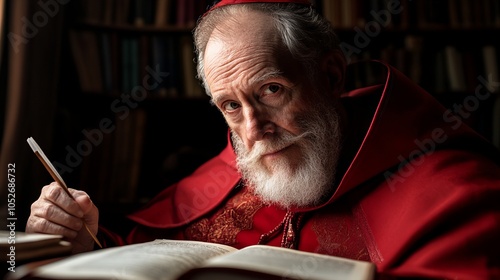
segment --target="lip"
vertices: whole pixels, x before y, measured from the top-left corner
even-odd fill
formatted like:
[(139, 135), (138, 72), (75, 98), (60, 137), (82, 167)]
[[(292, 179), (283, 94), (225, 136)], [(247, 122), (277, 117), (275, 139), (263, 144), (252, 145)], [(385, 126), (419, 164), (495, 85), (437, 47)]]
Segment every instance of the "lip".
[(271, 152), (267, 153), (261, 156), (264, 157), (273, 157), (278, 155), (288, 149), (291, 145), (287, 146), (281, 149)]

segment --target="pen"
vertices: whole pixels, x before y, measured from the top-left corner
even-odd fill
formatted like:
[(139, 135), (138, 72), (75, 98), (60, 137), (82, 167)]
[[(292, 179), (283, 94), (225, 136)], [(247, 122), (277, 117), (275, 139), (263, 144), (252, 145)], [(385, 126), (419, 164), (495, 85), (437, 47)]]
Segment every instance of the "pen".
[[(27, 139), (27, 141), (30, 146), (35, 154), (39, 159), (42, 163), (51, 176), (63, 189), (69, 196), (71, 199), (75, 200), (61, 176), (59, 174), (38, 145), (32, 137)], [(88, 226), (82, 218), (83, 224), (88, 232), (99, 247), (102, 248), (102, 246), (95, 235), (93, 234)]]

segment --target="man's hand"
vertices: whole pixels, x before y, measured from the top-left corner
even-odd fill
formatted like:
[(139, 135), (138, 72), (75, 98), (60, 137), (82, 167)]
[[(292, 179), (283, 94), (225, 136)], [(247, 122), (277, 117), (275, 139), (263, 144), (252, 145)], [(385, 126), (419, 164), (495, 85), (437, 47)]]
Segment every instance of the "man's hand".
[(68, 189), (74, 198), (74, 201), (64, 190), (64, 189), (55, 182), (43, 187), (40, 197), (31, 206), (31, 212), (26, 225), (26, 232), (32, 232), (54, 234), (58, 234), (64, 236), (66, 240), (70, 241), (73, 246), (73, 253), (78, 253), (92, 250), (94, 245), (94, 240), (87, 231), (85, 227), (84, 222), (88, 225), (92, 233), (96, 234), (98, 229), (98, 220), (99, 216), (97, 207), (92, 202), (90, 198), (85, 192), (72, 189)]

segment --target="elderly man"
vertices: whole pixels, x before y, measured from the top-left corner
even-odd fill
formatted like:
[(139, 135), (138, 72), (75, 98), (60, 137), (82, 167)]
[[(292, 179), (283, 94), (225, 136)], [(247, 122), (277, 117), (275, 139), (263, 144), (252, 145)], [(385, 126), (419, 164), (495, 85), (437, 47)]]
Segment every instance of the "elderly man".
[[(72, 190), (75, 200), (71, 200), (56, 183), (44, 187), (40, 197), (33, 205), (26, 231), (62, 234), (75, 245), (76, 252), (91, 250), (94, 242), (82, 226), (81, 217), (107, 246), (141, 242), (159, 238), (189, 239), (228, 244), (239, 248), (258, 243), (375, 262), (380, 277), (420, 277), (458, 279), (500, 278), (499, 220), (500, 156), (488, 143), (446, 110), (428, 94), (391, 67), (379, 62), (370, 62), (347, 66), (336, 37), (329, 23), (319, 16), (307, 1), (239, 1), (223, 0), (209, 10), (199, 21), (194, 34), (198, 60), (198, 72), (213, 103), (221, 111), (229, 127), (227, 147), (217, 156), (198, 168), (192, 175), (165, 189), (145, 207), (129, 217), (136, 225), (124, 238), (98, 225), (98, 210), (84, 192)], [(372, 69), (376, 82), (353, 89), (356, 69)]]

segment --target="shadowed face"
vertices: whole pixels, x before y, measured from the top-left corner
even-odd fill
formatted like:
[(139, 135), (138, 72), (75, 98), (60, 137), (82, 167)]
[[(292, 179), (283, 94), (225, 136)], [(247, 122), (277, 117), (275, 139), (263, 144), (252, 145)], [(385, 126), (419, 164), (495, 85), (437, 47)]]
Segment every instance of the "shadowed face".
[(214, 103), (222, 113), (231, 130), (233, 143), (237, 156), (238, 167), (250, 187), (265, 201), (278, 204), (284, 207), (309, 206), (317, 204), (331, 191), (339, 152), (340, 132), (335, 96), (329, 83), (327, 62), (322, 63), (313, 82), (304, 74), (305, 69), (283, 48), (270, 17), (260, 13), (248, 11), (224, 20), (212, 34), (205, 50), (205, 75)]

